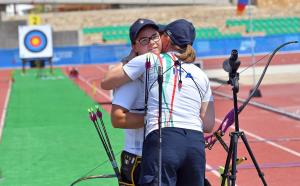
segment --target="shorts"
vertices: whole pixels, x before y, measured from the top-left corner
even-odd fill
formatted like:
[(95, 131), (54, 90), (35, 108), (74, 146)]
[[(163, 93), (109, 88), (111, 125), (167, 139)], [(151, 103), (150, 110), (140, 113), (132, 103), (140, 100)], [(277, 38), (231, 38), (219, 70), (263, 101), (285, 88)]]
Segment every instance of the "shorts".
[(137, 155), (130, 153), (126, 151), (122, 151), (121, 156), (121, 169), (120, 167), (121, 180), (119, 183), (120, 186), (133, 186), (137, 185), (139, 178), (140, 173), (141, 157)]

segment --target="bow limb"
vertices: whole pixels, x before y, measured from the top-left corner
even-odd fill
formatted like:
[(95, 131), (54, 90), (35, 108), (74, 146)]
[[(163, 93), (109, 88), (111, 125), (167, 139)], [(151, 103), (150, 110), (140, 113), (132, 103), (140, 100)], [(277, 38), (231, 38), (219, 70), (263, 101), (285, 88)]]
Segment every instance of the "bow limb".
[(108, 175), (103, 175), (89, 176), (84, 177), (80, 178), (73, 182), (70, 186), (73, 186), (78, 183), (82, 181), (91, 179), (102, 178), (113, 178), (117, 176), (114, 174), (110, 174)]
[(262, 73), (262, 74), (257, 83), (253, 89), (251, 93), (247, 99), (245, 101), (239, 108), (238, 110), (238, 114), (244, 109), (254, 95), (261, 83), (263, 79), (268, 67), (276, 53), (282, 48), (287, 45), (295, 43), (298, 43), (298, 41), (291, 41), (289, 42), (283, 43), (283, 44), (279, 46), (273, 51), (271, 55), (268, 59), (268, 61)]

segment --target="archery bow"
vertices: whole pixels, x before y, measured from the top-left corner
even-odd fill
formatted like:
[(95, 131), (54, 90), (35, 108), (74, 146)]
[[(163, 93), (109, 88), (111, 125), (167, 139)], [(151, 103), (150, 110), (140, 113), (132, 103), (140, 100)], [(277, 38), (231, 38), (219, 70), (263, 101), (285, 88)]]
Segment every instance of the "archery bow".
[[(234, 114), (233, 109), (229, 111), (221, 123), (217, 130), (210, 135), (205, 137), (206, 146), (208, 149), (212, 149), (213, 145), (215, 144), (218, 139), (218, 137), (222, 137), (230, 126), (234, 123)], [(248, 97), (244, 102), (239, 108), (238, 110), (238, 114), (241, 113), (246, 106), (253, 97), (256, 91), (260, 85), (263, 79), (268, 67), (276, 53), (282, 48), (286, 46), (286, 45), (298, 43), (298, 41), (291, 41), (282, 44), (275, 49), (270, 56), (266, 65), (257, 83)], [(223, 144), (222, 144), (224, 148), (225, 148)]]

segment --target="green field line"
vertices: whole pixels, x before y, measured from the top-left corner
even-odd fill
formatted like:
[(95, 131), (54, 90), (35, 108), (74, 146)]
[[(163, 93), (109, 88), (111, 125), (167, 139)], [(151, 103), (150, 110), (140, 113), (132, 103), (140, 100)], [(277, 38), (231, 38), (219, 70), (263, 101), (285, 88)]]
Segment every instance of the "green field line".
[[(92, 123), (89, 119), (87, 109), (95, 105), (94, 101), (75, 84), (65, 76), (59, 69), (55, 69), (54, 75), (49, 75), (47, 71), (39, 72), (35, 69), (31, 69), (23, 76), (20, 71), (15, 71), (14, 76), (15, 81), (12, 87), (10, 100), (8, 106), (5, 124), (3, 131), (2, 141), (0, 145), (0, 185), (7, 186), (65, 186), (69, 185), (74, 181), (102, 163), (104, 164), (93, 171), (88, 175), (107, 174), (111, 174), (113, 171), (94, 127)], [(119, 153), (123, 145), (123, 131), (119, 129), (112, 129), (110, 122), (109, 115), (101, 108), (106, 125), (111, 141), (115, 153)], [(78, 186), (87, 185), (117, 185), (116, 179), (97, 179), (78, 183)]]

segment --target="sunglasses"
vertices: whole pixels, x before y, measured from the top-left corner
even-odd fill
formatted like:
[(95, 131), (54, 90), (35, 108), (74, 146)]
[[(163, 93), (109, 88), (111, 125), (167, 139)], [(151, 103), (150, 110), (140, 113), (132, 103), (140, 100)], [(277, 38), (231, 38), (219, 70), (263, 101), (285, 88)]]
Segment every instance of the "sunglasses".
[(160, 38), (159, 34), (156, 33), (151, 36), (149, 37), (143, 37), (137, 41), (143, 46), (145, 46), (149, 44), (152, 39), (154, 42), (158, 42), (160, 39)]

